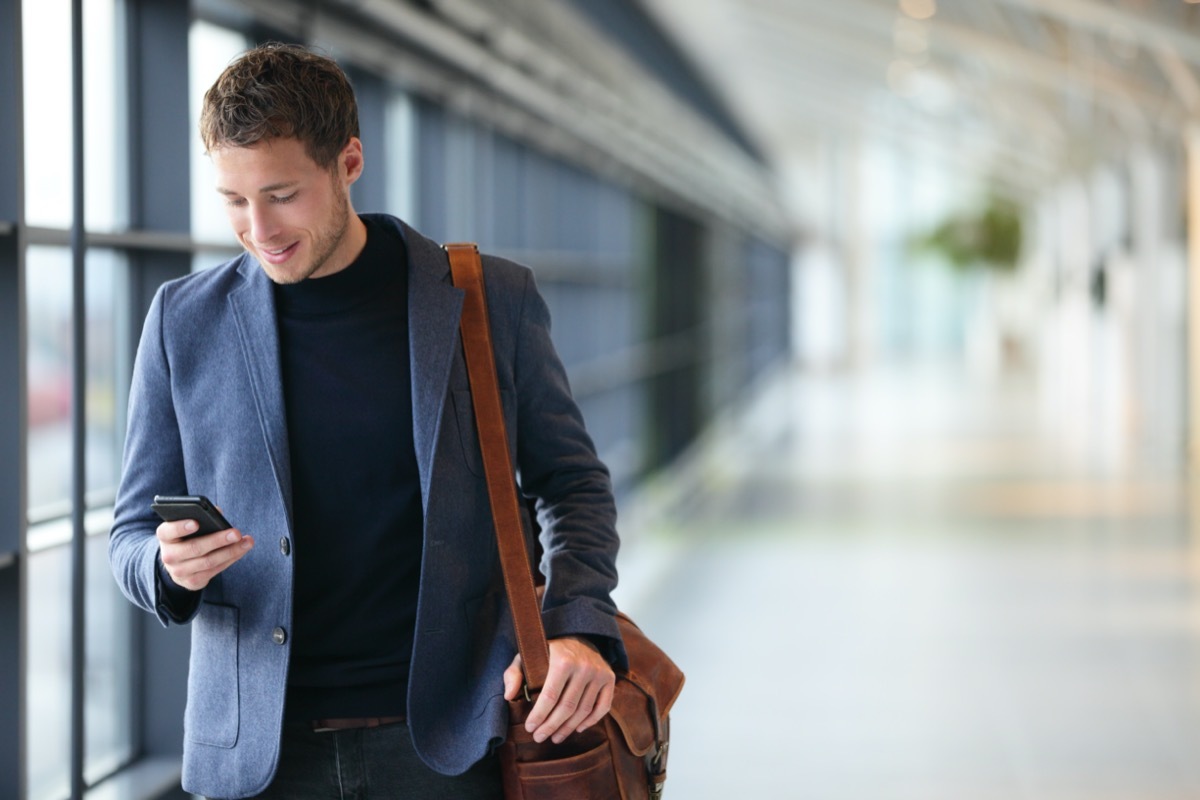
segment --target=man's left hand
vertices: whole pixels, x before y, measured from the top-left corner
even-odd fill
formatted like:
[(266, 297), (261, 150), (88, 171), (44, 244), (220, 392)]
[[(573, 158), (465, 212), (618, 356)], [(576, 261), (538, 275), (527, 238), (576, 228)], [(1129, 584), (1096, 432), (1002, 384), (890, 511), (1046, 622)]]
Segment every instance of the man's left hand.
[[(535, 740), (541, 742), (549, 738), (560, 744), (572, 733), (583, 731), (600, 721), (608, 712), (612, 703), (615, 680), (613, 671), (592, 643), (576, 636), (549, 640), (550, 659), (547, 679), (526, 722), (526, 730), (533, 734)], [(524, 680), (519, 653), (504, 674), (505, 699), (514, 700), (520, 692)]]

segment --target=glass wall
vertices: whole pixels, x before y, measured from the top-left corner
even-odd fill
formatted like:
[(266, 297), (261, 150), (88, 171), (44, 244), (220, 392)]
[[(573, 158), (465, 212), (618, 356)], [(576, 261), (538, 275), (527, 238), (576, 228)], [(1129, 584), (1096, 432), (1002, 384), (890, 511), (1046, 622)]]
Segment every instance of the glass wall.
[[(18, 467), (1, 476), (26, 506), (22, 553), (0, 553), (0, 578), (19, 574), (20, 602), (12, 614), (24, 631), (7, 639), (0, 606), (0, 642), (23, 641), (9, 656), (20, 667), (24, 708), (1, 746), (16, 751), (21, 741), (25, 776), (14, 800), (63, 800), (71, 791), (72, 683), (83, 670), (84, 778), (89, 786), (138, 771), (157, 754), (178, 771), (188, 632), (165, 631), (123, 599), (108, 569), (106, 547), (120, 463), (132, 359), (149, 298), (161, 282), (219, 262), (237, 250), (197, 132), (201, 96), (230, 60), (256, 40), (299, 38), (264, 28), (247, 12), (212, 0), (188, 5), (139, 0), (88, 0), (84, 5), (85, 227), (85, 320), (73, 320), (71, 229), (73, 225), (71, 3), (67, 0), (0, 0), (0, 9), (20, 7), (21, 76), (0, 87), (0, 101), (20, 86), (24, 141), (12, 158), (24, 167), (23, 221), (0, 218), (0, 244), (12, 243), (14, 281), (0, 284), (6, 308), (24, 307), (24, 326), (1, 355), (10, 355), (24, 381), (26, 431), (11, 449)], [(360, 104), (374, 131), (365, 153), (384, 175), (369, 196), (393, 213), (437, 239), (475, 239), (487, 250), (531, 265), (555, 319), (554, 336), (593, 436), (619, 487), (628, 487), (660, 458), (644, 446), (657, 422), (655, 377), (670, 369), (704, 370), (700, 363), (681, 366), (660, 340), (685, 330), (663, 325), (661, 317), (689, 301), (653, 296), (664, 262), (673, 262), (669, 276), (687, 275), (706, 259), (683, 260), (663, 245), (660, 209), (629, 184), (494, 128), (481, 118), (449, 112), (434, 100), (366, 71)], [(751, 359), (735, 373), (743, 378), (769, 361), (775, 347), (754, 329), (777, 338), (775, 316), (765, 307), (780, 287), (773, 277), (773, 253), (747, 245), (755, 319), (737, 324), (737, 347)], [(73, 378), (80, 359), (85, 367), (83, 452), (74, 452)], [(84, 517), (84, 571), (78, 575), (71, 564), (74, 514)], [(72, 644), (81, 622), (72, 615), (72, 597), (84, 594), (82, 664)], [(84, 508), (73, 508), (75, 459), (83, 458)], [(680, 221), (702, 246), (705, 220)], [(75, 324), (85, 326), (85, 352), (73, 352)]]
[[(86, 546), (85, 775), (89, 783), (98, 781), (134, 757), (132, 615), (107, 571), (106, 538), (119, 470), (131, 347), (128, 261), (123, 251), (91, 248), (85, 259), (86, 353), (73, 353), (71, 252), (64, 242), (72, 220), (71, 9), (67, 0), (23, 4), (25, 220), (34, 228), (25, 255), (27, 441), (26, 446), (27, 561), (26, 596), (35, 600), (24, 605), (26, 698), (24, 714), (28, 800), (59, 800), (69, 791), (72, 663), (71, 642), (72, 383), (74, 359), (83, 357), (86, 369), (84, 450), (87, 542)], [(129, 228), (128, 158), (124, 149), (125, 87), (122, 7), (114, 0), (91, 0), (84, 4), (85, 144), (85, 225), (91, 232), (114, 232)]]
[[(28, 596), (38, 600), (26, 605), (28, 691), (26, 712), (31, 800), (61, 797), (69, 771), (63, 731), (69, 731), (71, 599), (70, 551), (71, 435), (71, 340), (70, 253), (62, 247), (34, 246), (27, 250), (26, 297), (29, 335), (27, 377), (29, 412), (28, 457)], [(106, 534), (111, 522), (109, 511), (119, 473), (121, 435), (129, 370), (126, 330), (129, 316), (127, 274), (121, 255), (109, 250), (91, 250), (86, 263), (87, 329), (86, 448), (87, 503), (94, 510), (87, 515), (87, 642), (85, 703), (88, 739), (86, 767), (90, 779), (97, 779), (133, 756), (131, 686), (133, 678), (130, 610), (107, 571)]]
[[(236, 245), (223, 205), (215, 189), (215, 177), (211, 161), (206, 155), (198, 133), (200, 113), (205, 92), (233, 58), (247, 48), (248, 40), (245, 35), (199, 20), (191, 26), (188, 43), (189, 65), (189, 148), (192, 234), (198, 240)], [(197, 261), (197, 267), (211, 266), (220, 259), (203, 257)]]

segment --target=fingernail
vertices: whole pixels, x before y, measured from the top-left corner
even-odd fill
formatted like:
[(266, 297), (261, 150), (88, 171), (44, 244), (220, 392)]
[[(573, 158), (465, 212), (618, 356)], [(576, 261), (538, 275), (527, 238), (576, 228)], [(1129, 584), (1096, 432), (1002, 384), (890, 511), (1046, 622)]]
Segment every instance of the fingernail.
[(187, 521), (185, 524), (185, 530), (190, 533), (196, 532), (198, 529), (198, 523), (194, 521)]
[(249, 549), (252, 545), (252, 541), (248, 538), (242, 539), (241, 545), (242, 549)]
[(238, 533), (234, 531), (230, 531), (227, 535), (226, 538), (228, 542), (233, 542), (237, 541), (239, 537)]
[(538, 732), (540, 733), (535, 734), (534, 737), (535, 742), (540, 743), (544, 742), (546, 738), (546, 734)]

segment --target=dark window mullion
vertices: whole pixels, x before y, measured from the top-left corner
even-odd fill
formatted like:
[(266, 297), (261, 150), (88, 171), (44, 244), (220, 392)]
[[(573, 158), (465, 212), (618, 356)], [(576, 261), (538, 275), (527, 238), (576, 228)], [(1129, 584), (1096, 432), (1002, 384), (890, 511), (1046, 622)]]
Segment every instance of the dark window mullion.
[(85, 755), (85, 722), (84, 718), (86, 651), (85, 623), (86, 537), (85, 523), (86, 465), (86, 324), (85, 269), (86, 256), (84, 207), (85, 203), (84, 182), (85, 157), (83, 18), (82, 0), (72, 0), (71, 22), (72, 38), (72, 92), (73, 218), (71, 240), (72, 264), (72, 453), (71, 515), (73, 531), (71, 549), (71, 688), (70, 781), (72, 800), (83, 800), (85, 789), (84, 775)]
[(23, 285), (20, 275), (23, 261), (18, 245), (23, 199), (22, 49), (20, 0), (0, 0), (0, 227), (0, 344), (0, 374), (12, 378), (0, 382), (0, 408), (10, 410), (0, 415), (0, 658), (6, 662), (0, 670), (0, 719), (17, 721), (0, 729), (0, 797), (25, 797), (27, 773), (24, 754), (26, 738), (24, 688), (26, 672), (26, 651), (22, 618), (22, 597), (25, 566), (25, 422), (26, 388)]

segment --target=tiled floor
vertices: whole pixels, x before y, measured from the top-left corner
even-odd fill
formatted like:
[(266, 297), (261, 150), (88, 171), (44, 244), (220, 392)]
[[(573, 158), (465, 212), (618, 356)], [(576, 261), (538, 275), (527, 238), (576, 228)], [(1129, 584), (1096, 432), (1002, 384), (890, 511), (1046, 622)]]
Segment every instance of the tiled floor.
[(721, 800), (757, 797), (838, 800), (1176, 800), (1200, 798), (1200, 553), (1188, 528), (1185, 486), (1170, 470), (1130, 470), (1109, 444), (1061, 435), (1071, 423), (1046, 419), (1029, 387), (1018, 382), (980, 386), (944, 370), (895, 371), (856, 378), (785, 376), (771, 383), (741, 417), (726, 421), (684, 467), (627, 504), (620, 602), (683, 667), (689, 680), (675, 711), (668, 799)]

